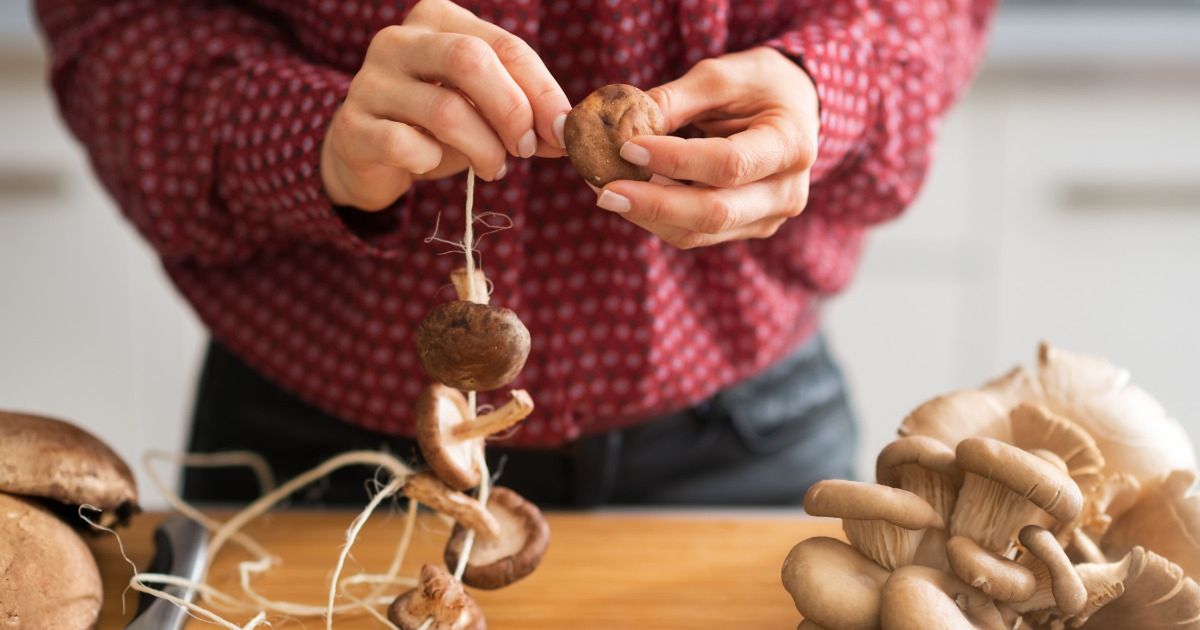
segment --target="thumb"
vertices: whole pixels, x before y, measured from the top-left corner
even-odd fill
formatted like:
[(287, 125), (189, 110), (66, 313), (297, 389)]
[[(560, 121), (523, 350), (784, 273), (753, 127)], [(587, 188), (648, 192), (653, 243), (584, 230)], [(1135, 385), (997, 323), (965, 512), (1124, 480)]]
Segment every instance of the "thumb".
[(688, 124), (703, 113), (720, 108), (728, 104), (733, 96), (732, 86), (726, 75), (722, 61), (715, 59), (706, 59), (698, 63), (680, 78), (648, 90), (648, 95), (655, 100), (663, 114), (669, 133)]

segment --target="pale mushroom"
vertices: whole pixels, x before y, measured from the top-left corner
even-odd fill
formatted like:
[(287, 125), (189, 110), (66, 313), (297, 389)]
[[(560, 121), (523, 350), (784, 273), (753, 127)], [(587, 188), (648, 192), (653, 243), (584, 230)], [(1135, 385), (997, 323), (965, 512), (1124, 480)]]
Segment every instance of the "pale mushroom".
[(1101, 543), (1102, 548), (1108, 557), (1120, 557), (1137, 545), (1168, 558), (1179, 566), (1193, 579), (1200, 579), (1200, 494), (1189, 494), (1196, 481), (1196, 472), (1189, 470), (1178, 470), (1170, 473), (1162, 480), (1147, 487), (1137, 502), (1112, 523)]
[(1021, 527), (1033, 523), (1053, 528), (1058, 523), (1069, 523), (1079, 514), (1083, 499), (1078, 487), (1065, 472), (1043, 458), (1006, 443), (988, 438), (969, 438), (960, 442), (956, 450), (958, 465), (967, 473), (950, 524), (950, 534), (970, 537), (987, 549), (1007, 557), (1015, 551), (1015, 541)]
[(924, 499), (948, 522), (964, 475), (957, 465), (954, 450), (935, 439), (923, 436), (911, 436), (897, 439), (881, 450), (876, 462), (876, 478), (878, 483), (908, 491)]
[(807, 621), (818, 626), (843, 630), (878, 630), (881, 590), (889, 575), (887, 571), (842, 541), (826, 537), (814, 537), (802, 541), (793, 547), (783, 563), (781, 574), (783, 586), (793, 598), (796, 608)]
[(89, 432), (68, 422), (29, 414), (0, 411), (0, 491), (10, 494), (46, 498), (69, 506), (92, 505), (103, 511), (99, 521), (105, 525), (123, 523), (138, 510), (136, 482), (128, 466), (110, 447)]
[(903, 420), (898, 431), (901, 436), (926, 436), (937, 440), (954, 449), (962, 439), (977, 436), (985, 436), (1011, 442), (1011, 432), (1008, 413), (1010, 409), (997, 396), (987, 391), (975, 389), (964, 389), (939, 396), (920, 405)]
[[(462, 579), (468, 586), (484, 589), (496, 589), (504, 587), (529, 575), (536, 569), (549, 544), (550, 533), (548, 524), (536, 506), (508, 488), (493, 487), (486, 508), (499, 525), (499, 534), (495, 536), (478, 536), (474, 543)], [(448, 567), (457, 567), (467, 531), (462, 525), (456, 525), (445, 548), (444, 559)]]
[(1033, 595), (1036, 588), (1036, 577), (1030, 569), (1014, 561), (998, 555), (980, 546), (970, 538), (956, 535), (947, 541), (946, 552), (953, 574), (967, 584), (994, 599), (1003, 602), (1025, 601)]
[(76, 532), (48, 511), (24, 499), (0, 493), (0, 627), (35, 630), (85, 630), (95, 626), (103, 600), (100, 575), (92, 554)]
[(1117, 574), (1124, 573), (1123, 592), (1101, 607), (1081, 626), (1085, 630), (1111, 630), (1115, 629), (1160, 630), (1185, 628), (1195, 630), (1200, 627), (1200, 586), (1185, 574), (1180, 567), (1158, 554), (1135, 547), (1128, 556), (1128, 566), (1122, 570), (1118, 562)]
[(409, 477), (402, 490), (405, 496), (438, 512), (447, 515), (461, 525), (474, 531), (481, 537), (495, 538), (501, 535), (501, 525), (493, 514), (486, 509), (476, 500), (446, 485), (436, 476), (429, 471)]
[(476, 486), (480, 483), (479, 459), (484, 439), (510, 427), (527, 417), (534, 408), (533, 400), (525, 390), (510, 390), (508, 401), (500, 407), (471, 420), (466, 397), (458, 390), (439, 383), (435, 383), (426, 388), (416, 402), (415, 408), (417, 440), (426, 462), (445, 483), (458, 490), (465, 490)]
[(456, 300), (436, 306), (418, 326), (415, 334), (418, 357), (424, 370), (433, 380), (464, 391), (479, 391), (494, 390), (510, 383), (523, 367), (530, 351), (530, 333), (512, 310), (463, 300)]
[(1052, 411), (1064, 416), (1084, 429), (1095, 441), (1103, 455), (1110, 471), (1130, 473), (1144, 485), (1173, 470), (1197, 468), (1192, 442), (1179, 422), (1169, 416), (1159, 403), (1144, 390), (1132, 383), (1129, 372), (1116, 367), (1103, 358), (1067, 352), (1046, 344), (1041, 344), (1038, 358), (1038, 375), (1045, 397), (1042, 402)]
[(1039, 404), (1023, 403), (1013, 408), (1010, 417), (1014, 445), (1028, 451), (1043, 449), (1053, 453), (1063, 460), (1069, 474), (1081, 488), (1089, 488), (1098, 483), (1105, 468), (1105, 460), (1094, 439), (1081, 427), (1063, 416), (1056, 414)]
[(922, 498), (910, 492), (885, 486), (842, 480), (825, 480), (812, 485), (804, 497), (804, 508), (810, 515), (841, 518), (843, 529), (852, 545), (888, 570), (910, 564), (927, 529), (945, 529), (945, 523), (935, 510)]
[(1019, 541), (1029, 555), (1021, 558), (1022, 562), (1027, 563), (1036, 577), (1037, 587), (1033, 595), (1026, 600), (1013, 604), (1013, 609), (1021, 613), (1054, 609), (1068, 615), (1075, 615), (1083, 610), (1087, 599), (1087, 591), (1079, 575), (1071, 563), (1065, 551), (1051, 532), (1037, 525), (1029, 525), (1020, 530)]
[[(423, 627), (427, 630), (486, 630), (487, 624), (481, 609), (451, 575), (439, 566), (426, 564), (421, 567), (418, 586), (400, 595), (388, 609), (388, 620), (402, 630), (417, 630)], [(427, 620), (432, 620), (429, 626), (424, 626)]]
[(991, 598), (947, 573), (919, 565), (910, 565), (895, 570), (885, 583), (881, 600), (880, 617), (882, 630), (1006, 630), (1005, 622)]

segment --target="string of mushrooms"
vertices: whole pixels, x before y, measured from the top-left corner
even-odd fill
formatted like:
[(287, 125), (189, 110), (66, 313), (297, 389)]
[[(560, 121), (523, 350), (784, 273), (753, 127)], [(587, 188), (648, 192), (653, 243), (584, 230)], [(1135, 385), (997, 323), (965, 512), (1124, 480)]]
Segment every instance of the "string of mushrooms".
[(1125, 371), (1100, 358), (1041, 345), (1036, 372), (1019, 367), (980, 387), (952, 392), (923, 403), (902, 421), (897, 439), (878, 454), (875, 484), (830, 479), (813, 485), (803, 500), (811, 515), (841, 518), (848, 543), (825, 536), (802, 541), (791, 550), (783, 564), (782, 581), (804, 619), (801, 629), (872, 630), (967, 629), (1094, 630), (1200, 628), (1200, 495), (1190, 494), (1198, 473), (1193, 448), (1181, 425)]

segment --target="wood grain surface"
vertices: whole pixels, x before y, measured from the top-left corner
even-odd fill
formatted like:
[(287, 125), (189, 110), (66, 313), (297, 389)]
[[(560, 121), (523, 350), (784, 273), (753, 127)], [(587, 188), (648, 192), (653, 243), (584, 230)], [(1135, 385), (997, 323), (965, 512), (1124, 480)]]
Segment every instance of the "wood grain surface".
[[(632, 629), (795, 628), (800, 619), (779, 580), (780, 565), (790, 548), (801, 539), (820, 535), (841, 536), (837, 523), (785, 512), (597, 512), (547, 514), (553, 532), (550, 547), (537, 573), (499, 592), (470, 591), (486, 612), (490, 629)], [(248, 531), (284, 560), (282, 566), (256, 583), (267, 596), (313, 603), (324, 602), (328, 580), (347, 526), (355, 515), (347, 512), (275, 512), (253, 523)], [(100, 630), (121, 629), (136, 605), (136, 592), (123, 596), (127, 611), (122, 613), (122, 593), (132, 570), (119, 556), (112, 536), (101, 536), (90, 541), (103, 573), (106, 599)], [(401, 513), (374, 517), (353, 550), (358, 569), (379, 570), (385, 567), (402, 525)], [(423, 516), (403, 574), (414, 575), (420, 562), (439, 562), (448, 527), (434, 517)], [(143, 514), (121, 535), (128, 554), (142, 567), (152, 554), (152, 530), (162, 514)], [(232, 547), (220, 555), (211, 574), (213, 585), (234, 592), (234, 564), (248, 556)], [(323, 619), (271, 619), (273, 628), (325, 628)], [(336, 628), (379, 628), (380, 623), (362, 615), (336, 619)], [(194, 621), (188, 629), (216, 627)], [(230, 620), (244, 623), (249, 617)]]

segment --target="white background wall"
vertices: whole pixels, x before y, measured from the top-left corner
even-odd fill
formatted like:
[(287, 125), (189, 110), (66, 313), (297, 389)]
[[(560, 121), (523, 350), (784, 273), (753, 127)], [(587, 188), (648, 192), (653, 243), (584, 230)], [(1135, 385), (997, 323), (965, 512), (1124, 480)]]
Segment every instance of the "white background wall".
[[(904, 218), (875, 232), (858, 282), (828, 309), (829, 335), (849, 374), (864, 427), (863, 475), (906, 411), (938, 392), (978, 382), (1018, 362), (1031, 362), (1038, 339), (1109, 356), (1126, 367), (1200, 438), (1200, 367), (1200, 37), (1200, 18), (1195, 10), (1158, 11), (1012, 8), (1004, 11), (987, 68), (967, 99), (948, 120), (937, 166), (920, 201)], [(148, 448), (180, 449), (204, 334), (184, 304), (176, 297), (151, 254), (94, 182), (81, 151), (62, 129), (44, 85), (43, 61), (24, 14), (5, 8), (0, 20), (0, 408), (33, 410), (74, 419), (101, 435), (132, 463)]]

